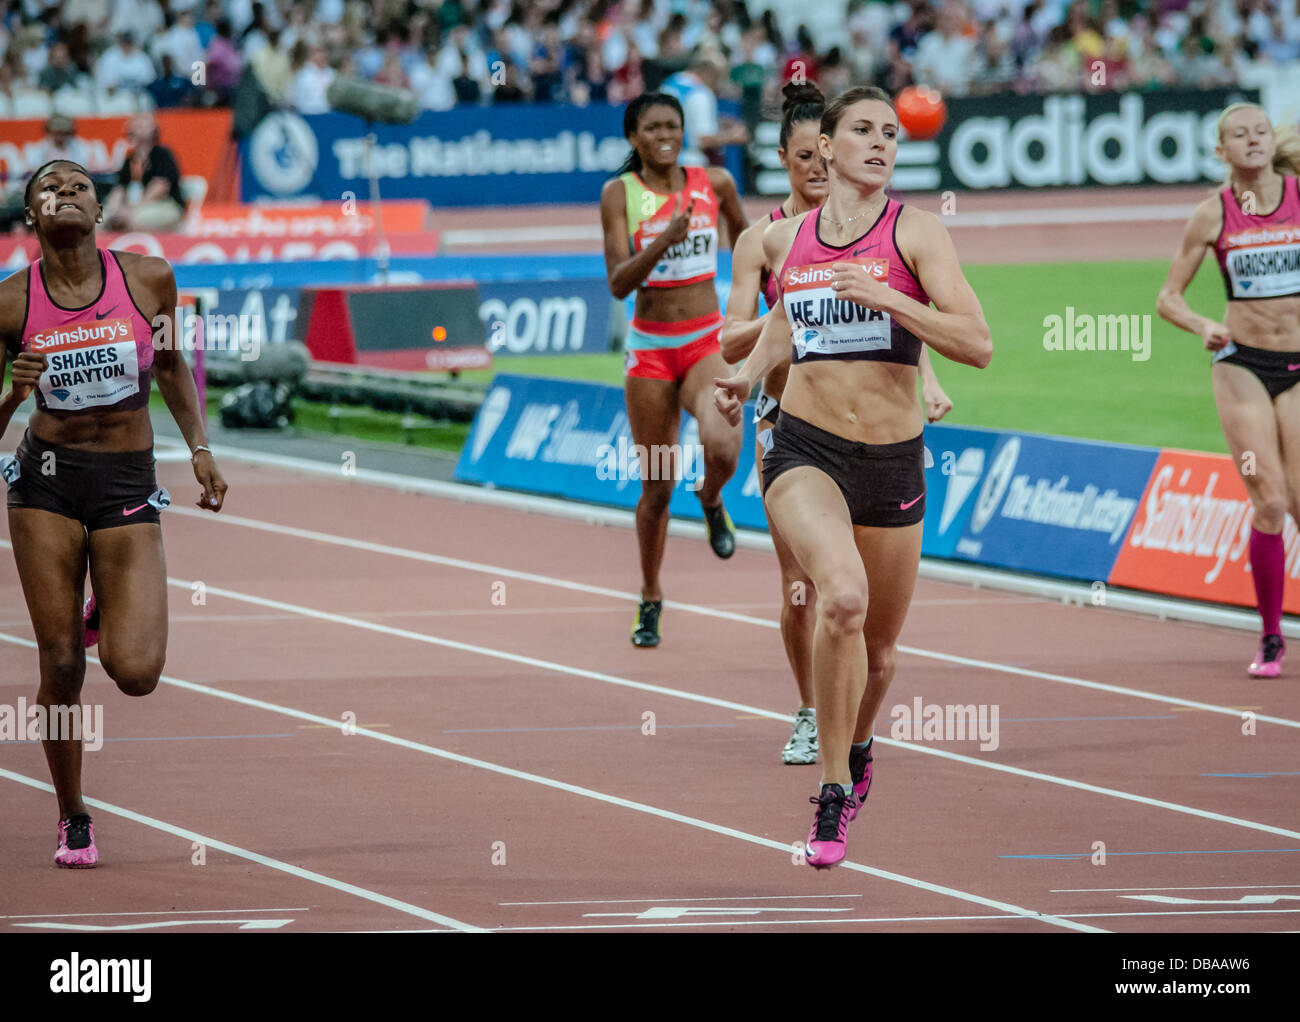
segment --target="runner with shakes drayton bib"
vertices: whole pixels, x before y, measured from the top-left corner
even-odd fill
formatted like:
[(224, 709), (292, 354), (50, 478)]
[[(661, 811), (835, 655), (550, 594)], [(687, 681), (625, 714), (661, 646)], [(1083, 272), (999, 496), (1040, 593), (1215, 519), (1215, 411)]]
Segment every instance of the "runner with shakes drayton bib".
[(771, 224), (763, 234), (767, 264), (777, 268), (781, 301), (765, 319), (755, 350), (734, 376), (718, 380), (715, 401), (729, 422), (738, 422), (753, 385), (789, 356), (791, 365), (771, 446), (764, 459), (765, 504), (773, 522), (818, 591), (812, 669), (823, 756), (822, 784), (805, 860), (814, 867), (834, 866), (845, 856), (847, 828), (871, 785), (869, 770), (873, 724), (895, 671), (896, 645), (911, 600), (919, 563), (925, 502), (924, 415), (917, 391), (917, 367), (923, 342), (955, 362), (984, 368), (992, 357), (992, 342), (978, 300), (963, 276), (952, 241), (936, 216), (889, 199), (885, 192), (897, 152), (898, 119), (887, 94), (875, 87), (850, 88), (825, 107), (817, 146), (829, 172), (829, 195), (822, 208)]
[[(0, 282), (0, 382), (6, 360), (12, 361), (12, 388), (0, 398), (0, 437), (20, 404), (35, 390), (37, 407), (14, 457), (4, 459), (11, 544), (38, 646), (40, 682), (36, 703), (47, 708), (79, 705), (85, 670), (85, 648), (98, 642), (101, 665), (123, 694), (140, 697), (154, 691), (164, 666), (167, 634), (166, 574), (159, 515), (172, 499), (156, 482), (148, 401), (152, 376), (192, 451), (194, 473), (203, 490), (197, 506), (219, 512), (227, 488), (208, 450), (193, 377), (178, 349), (175, 316), (177, 297), (172, 269), (161, 259), (97, 248), (94, 228), (104, 215), (88, 173), (78, 164), (56, 160), (39, 168), (27, 184), (24, 215), (40, 242), (42, 259)], [(60, 811), (55, 864), (75, 868), (95, 867), (99, 856), (81, 788), (82, 741), (50, 734), (43, 742)], [(94, 593), (83, 610), (82, 599), (88, 565)]]
[[(777, 279), (765, 261), (762, 238), (769, 223), (800, 215), (824, 203), (828, 189), (827, 169), (816, 146), (825, 100), (816, 85), (791, 83), (785, 85), (778, 154), (789, 175), (790, 195), (766, 216), (745, 230), (734, 247), (732, 285), (721, 335), (722, 356), (733, 365), (750, 354), (762, 328), (758, 300), (761, 293), (769, 310), (779, 304)], [(811, 661), (813, 633), (816, 618), (815, 589), (768, 514), (768, 523), (781, 574), (782, 599), (781, 633), (801, 701), (793, 720), (792, 733), (781, 754), (785, 764), (814, 764), (819, 750)], [(788, 360), (774, 368), (761, 383), (755, 407), (756, 457), (761, 482), (763, 458), (779, 415), (781, 397), (789, 369)], [(927, 349), (922, 348), (919, 369), (927, 421), (938, 422), (953, 406), (934, 374)]]
[[(1249, 547), (1251, 572), (1262, 622), (1261, 646), (1247, 670), (1253, 677), (1279, 677), (1285, 656), (1281, 620), (1286, 570), (1283, 531), (1288, 511), (1300, 521), (1300, 387), (1300, 278), (1300, 140), (1293, 129), (1275, 131), (1262, 107), (1242, 102), (1228, 107), (1219, 118), (1217, 155), (1230, 169), (1224, 187), (1196, 207), (1158, 298), (1156, 311), (1175, 326), (1200, 335), (1206, 349), (1214, 353), (1211, 375), (1216, 406), (1226, 438), (1254, 508)], [(1206, 254), (1214, 251), (1227, 289), (1227, 308), (1220, 323), (1189, 309), (1184, 295)]]
[(631, 641), (640, 648), (659, 645), (662, 596), (659, 577), (669, 521), (668, 508), (681, 458), (666, 464), (652, 453), (676, 449), (682, 408), (697, 420), (704, 465), (703, 479), (695, 481), (713, 552), (724, 559), (733, 555), (735, 543), (733, 526), (722, 504), (721, 489), (735, 472), (742, 440), (739, 424), (729, 424), (713, 405), (713, 378), (730, 371), (720, 354), (719, 333), (722, 322), (715, 285), (720, 220), (724, 221), (733, 242), (746, 227), (735, 183), (726, 169), (678, 166), (683, 136), (683, 114), (676, 97), (653, 92), (634, 98), (625, 111), (624, 132), (633, 149), (620, 174), (605, 185), (600, 200), (610, 292), (620, 300), (635, 291), (635, 313), (627, 336), (625, 398), (634, 445), (653, 456), (641, 460), (641, 495), (635, 512), (643, 583)]

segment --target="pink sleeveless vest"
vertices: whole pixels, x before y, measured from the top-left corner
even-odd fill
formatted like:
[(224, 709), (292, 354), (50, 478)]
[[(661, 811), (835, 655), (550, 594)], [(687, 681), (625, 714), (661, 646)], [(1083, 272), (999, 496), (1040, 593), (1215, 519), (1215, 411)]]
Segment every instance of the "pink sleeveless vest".
[(35, 394), (39, 409), (61, 412), (121, 410), (143, 407), (148, 400), (154, 352), (150, 323), (134, 303), (115, 253), (100, 249), (104, 282), (98, 299), (80, 309), (66, 309), (54, 303), (46, 289), (43, 260), (39, 260), (29, 269), (26, 320), (22, 337), (22, 349), (46, 353), (47, 365)]

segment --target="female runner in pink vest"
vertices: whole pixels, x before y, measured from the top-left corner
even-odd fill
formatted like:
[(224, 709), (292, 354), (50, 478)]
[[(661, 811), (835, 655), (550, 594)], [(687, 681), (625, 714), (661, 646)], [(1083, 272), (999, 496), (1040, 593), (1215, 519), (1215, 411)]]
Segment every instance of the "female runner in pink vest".
[(767, 512), (818, 591), (812, 669), (823, 761), (822, 782), (805, 861), (816, 867), (834, 866), (845, 856), (847, 828), (870, 784), (868, 769), (873, 724), (894, 673), (897, 642), (914, 588), (920, 554), (925, 498), (923, 412), (917, 389), (917, 367), (923, 342), (954, 362), (983, 368), (992, 358), (992, 341), (978, 300), (963, 275), (951, 240), (935, 215), (890, 200), (885, 193), (897, 151), (898, 120), (886, 92), (861, 86), (839, 95), (824, 111), (817, 147), (829, 170), (829, 194), (823, 207), (770, 225), (763, 234), (767, 265), (776, 268), (781, 301), (766, 318), (754, 351), (734, 376), (716, 381), (715, 401), (729, 421), (737, 422), (753, 385), (788, 356), (791, 366), (763, 469)]
[(734, 553), (734, 530), (721, 501), (721, 489), (734, 473), (742, 440), (740, 430), (723, 419), (712, 403), (712, 380), (729, 369), (719, 353), (720, 314), (715, 284), (720, 221), (725, 221), (732, 243), (747, 226), (734, 181), (725, 169), (678, 166), (683, 137), (683, 110), (675, 97), (651, 92), (635, 98), (625, 110), (624, 132), (633, 149), (621, 173), (604, 186), (600, 203), (610, 293), (621, 299), (636, 291), (635, 311), (626, 342), (625, 402), (634, 445), (651, 456), (641, 458), (641, 494), (635, 513), (643, 583), (631, 642), (641, 648), (659, 645), (662, 598), (659, 574), (664, 551), (675, 473), (686, 467), (653, 455), (676, 448), (682, 408), (697, 419), (704, 471), (703, 479), (691, 480), (702, 506), (713, 552), (724, 559)]
[[(85, 673), (85, 648), (98, 640), (101, 665), (123, 693), (140, 697), (154, 691), (164, 666), (167, 632), (166, 576), (159, 513), (172, 499), (155, 478), (148, 400), (152, 375), (191, 449), (195, 476), (203, 491), (197, 506), (219, 512), (227, 488), (208, 449), (192, 373), (177, 349), (176, 288), (171, 268), (163, 259), (98, 249), (94, 227), (103, 217), (89, 173), (73, 162), (54, 161), (36, 170), (25, 191), (26, 220), (40, 242), (42, 259), (0, 282), (0, 381), (5, 359), (12, 362), (12, 388), (0, 398), (0, 437), (19, 405), (35, 390), (37, 406), (13, 459), (5, 459), (10, 537), (39, 652), (41, 707), (78, 705)], [(43, 743), (60, 811), (55, 864), (66, 867), (93, 867), (99, 859), (92, 824), (81, 795), (82, 740), (49, 735)], [(88, 564), (94, 594), (83, 611), (82, 599)]]
[[(1279, 677), (1285, 653), (1281, 624), (1285, 571), (1284, 527), (1288, 510), (1300, 521), (1300, 387), (1300, 275), (1300, 141), (1293, 130), (1275, 133), (1264, 111), (1253, 103), (1230, 105), (1219, 118), (1217, 156), (1231, 168), (1224, 187), (1196, 207), (1157, 300), (1157, 313), (1177, 327), (1201, 335), (1205, 348), (1214, 353), (1211, 375), (1215, 400), (1224, 433), (1254, 508), (1249, 545), (1251, 572), (1262, 622), (1262, 640), (1247, 673), (1256, 677)], [(1227, 306), (1221, 323), (1190, 310), (1184, 296), (1206, 253), (1215, 253), (1227, 290)]]
[[(758, 296), (762, 294), (770, 311), (779, 304), (778, 281), (765, 262), (762, 237), (768, 225), (780, 219), (798, 216), (824, 203), (828, 186), (827, 170), (816, 145), (825, 104), (821, 91), (812, 83), (790, 83), (785, 85), (778, 154), (789, 175), (790, 195), (769, 214), (745, 230), (734, 247), (732, 282), (721, 338), (722, 357), (734, 365), (751, 353), (764, 321), (759, 315)], [(794, 717), (791, 736), (780, 754), (785, 764), (815, 764), (819, 751), (811, 662), (816, 596), (811, 583), (768, 514), (769, 528), (780, 568), (782, 593), (781, 634), (799, 693), (800, 705)], [(755, 409), (756, 455), (761, 481), (762, 459), (779, 415), (781, 397), (789, 369), (788, 360), (775, 367), (761, 383)], [(938, 382), (926, 349), (922, 348), (919, 366), (926, 417), (930, 423), (941, 420), (954, 406)]]

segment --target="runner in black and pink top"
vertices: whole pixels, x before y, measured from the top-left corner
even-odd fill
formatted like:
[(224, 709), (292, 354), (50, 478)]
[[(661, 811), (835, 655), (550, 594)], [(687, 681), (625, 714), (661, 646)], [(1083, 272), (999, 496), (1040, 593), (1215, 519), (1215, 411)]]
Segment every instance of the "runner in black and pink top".
[[(761, 293), (769, 311), (779, 303), (778, 281), (766, 263), (762, 237), (769, 223), (808, 212), (825, 202), (828, 186), (827, 170), (816, 145), (825, 104), (821, 91), (811, 83), (791, 83), (785, 85), (778, 154), (789, 175), (790, 195), (766, 216), (742, 232), (733, 252), (732, 284), (720, 340), (723, 357), (733, 365), (749, 355), (759, 336), (763, 320), (759, 315), (758, 297)], [(791, 736), (781, 753), (784, 764), (814, 764), (819, 750), (811, 661), (816, 597), (812, 584), (768, 514), (769, 529), (780, 567), (782, 592), (781, 633), (801, 701), (794, 716)], [(761, 481), (763, 454), (770, 445), (789, 368), (788, 360), (774, 367), (760, 384), (755, 408), (756, 456)], [(928, 422), (938, 422), (953, 406), (937, 379), (926, 350), (922, 349), (919, 368), (922, 384), (922, 397)], [(868, 784), (872, 760), (868, 752), (866, 771)]]
[[(193, 453), (194, 473), (203, 490), (197, 506), (219, 512), (227, 488), (208, 450), (193, 377), (178, 348), (176, 287), (170, 266), (162, 259), (99, 249), (94, 233), (103, 213), (87, 171), (73, 162), (55, 161), (36, 170), (25, 194), (26, 220), (40, 241), (42, 259), (0, 282), (0, 382), (6, 360), (12, 362), (12, 388), (0, 398), (0, 436), (20, 404), (35, 390), (37, 407), (14, 457), (3, 459), (11, 540), (39, 651), (39, 706), (77, 706), (85, 674), (85, 647), (98, 641), (101, 665), (123, 693), (139, 697), (154, 691), (163, 669), (167, 631), (166, 578), (159, 513), (172, 499), (154, 476), (153, 435), (148, 409), (150, 379), (154, 378)], [(93, 867), (99, 859), (92, 824), (81, 795), (82, 740), (49, 734), (43, 743), (60, 811), (55, 862), (64, 867)], [(82, 600), (88, 566), (94, 594), (83, 611)]]
[(777, 267), (781, 301), (767, 317), (752, 355), (732, 378), (718, 379), (715, 400), (728, 421), (738, 422), (752, 385), (788, 356), (792, 361), (771, 446), (763, 461), (766, 508), (818, 592), (812, 663), (823, 763), (823, 780), (806, 852), (810, 866), (832, 866), (845, 857), (846, 831), (870, 782), (866, 770), (874, 721), (895, 671), (896, 645), (912, 595), (919, 562), (925, 501), (923, 412), (917, 391), (917, 367), (923, 342), (953, 361), (983, 368), (992, 357), (992, 344), (979, 302), (962, 274), (951, 240), (936, 216), (889, 199), (885, 193), (897, 151), (898, 120), (887, 94), (872, 86), (849, 89), (825, 107), (817, 146), (829, 169), (829, 195), (822, 208), (771, 224), (763, 234), (768, 266)]
[[(1249, 544), (1251, 571), (1262, 622), (1262, 640), (1247, 673), (1256, 677), (1279, 677), (1286, 652), (1281, 630), (1286, 558), (1283, 532), (1288, 511), (1300, 520), (1300, 387), (1300, 275), (1300, 140), (1293, 129), (1275, 131), (1263, 109), (1253, 103), (1230, 105), (1219, 118), (1217, 156), (1230, 167), (1227, 183), (1195, 209), (1158, 299), (1157, 310), (1166, 321), (1201, 336), (1207, 349), (1215, 353), (1211, 374), (1216, 405), (1225, 436), (1252, 503), (1253, 515)], [(1215, 252), (1227, 291), (1227, 306), (1221, 323), (1189, 309), (1184, 295), (1207, 252)]]

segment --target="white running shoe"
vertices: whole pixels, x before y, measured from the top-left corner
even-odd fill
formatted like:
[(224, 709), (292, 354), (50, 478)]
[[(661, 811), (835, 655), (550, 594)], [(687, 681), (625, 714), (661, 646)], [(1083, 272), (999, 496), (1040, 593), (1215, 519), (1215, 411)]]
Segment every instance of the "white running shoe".
[(792, 735), (782, 751), (782, 762), (788, 765), (808, 765), (817, 763), (819, 748), (815, 708), (801, 708), (794, 717)]

